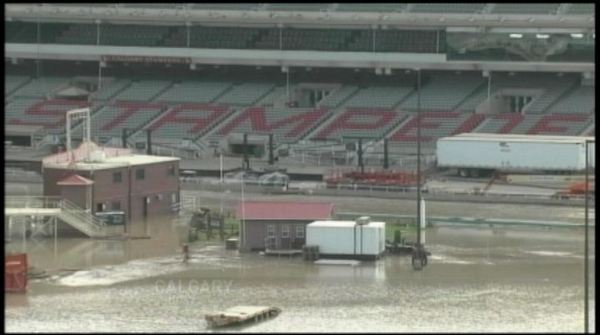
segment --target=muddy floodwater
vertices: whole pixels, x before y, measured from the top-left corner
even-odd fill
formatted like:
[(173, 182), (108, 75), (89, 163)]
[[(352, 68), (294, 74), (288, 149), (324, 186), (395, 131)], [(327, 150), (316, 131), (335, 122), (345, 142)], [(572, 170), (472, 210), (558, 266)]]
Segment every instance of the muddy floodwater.
[[(297, 258), (271, 257), (225, 250), (221, 242), (200, 242), (189, 245), (192, 257), (188, 264), (182, 264), (179, 251), (182, 235), (180, 227), (170, 222), (148, 227), (153, 238), (149, 240), (101, 241), (82, 239), (60, 239), (55, 247), (53, 240), (29, 241), (26, 247), (34, 267), (52, 270), (52, 277), (31, 281), (28, 294), (6, 294), (5, 331), (15, 332), (208, 332), (202, 315), (238, 305), (268, 305), (280, 307), (283, 313), (271, 320), (223, 331), (260, 332), (514, 332), (584, 332), (583, 251), (583, 233), (582, 229), (500, 228), (471, 228), (441, 227), (430, 229), (426, 234), (427, 246), (432, 254), (427, 267), (419, 272), (412, 270), (409, 258), (389, 255), (376, 262), (362, 262), (359, 266), (313, 264)], [(594, 331), (595, 298), (594, 285), (595, 243), (591, 236), (590, 263), (590, 330)], [(16, 239), (5, 248), (17, 250), (24, 246)]]

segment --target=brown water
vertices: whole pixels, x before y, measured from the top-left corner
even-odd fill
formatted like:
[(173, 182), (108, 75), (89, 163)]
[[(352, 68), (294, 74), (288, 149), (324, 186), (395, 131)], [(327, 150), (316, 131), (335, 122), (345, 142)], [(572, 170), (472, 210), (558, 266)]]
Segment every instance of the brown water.
[[(202, 315), (238, 305), (270, 305), (282, 308), (282, 313), (274, 319), (258, 324), (230, 329), (245, 332), (322, 332), (326, 331), (369, 332), (513, 332), (583, 332), (583, 234), (581, 229), (519, 229), (435, 228), (427, 232), (427, 245), (432, 254), (429, 264), (422, 272), (412, 271), (408, 257), (388, 256), (376, 262), (362, 262), (359, 266), (317, 265), (294, 258), (263, 257), (257, 254), (242, 254), (224, 249), (221, 242), (191, 244), (192, 258), (188, 264), (182, 264), (179, 249), (183, 228), (160, 220), (147, 226), (153, 240), (97, 241), (82, 239), (61, 239), (55, 251), (52, 239), (36, 243), (29, 241), (27, 246), (33, 266), (47, 269), (80, 268), (77, 272), (66, 272), (48, 279), (32, 281), (28, 294), (6, 294), (5, 330), (12, 332), (208, 332)], [(594, 323), (594, 241), (591, 237), (591, 322)], [(15, 240), (10, 246), (17, 250), (22, 246)]]

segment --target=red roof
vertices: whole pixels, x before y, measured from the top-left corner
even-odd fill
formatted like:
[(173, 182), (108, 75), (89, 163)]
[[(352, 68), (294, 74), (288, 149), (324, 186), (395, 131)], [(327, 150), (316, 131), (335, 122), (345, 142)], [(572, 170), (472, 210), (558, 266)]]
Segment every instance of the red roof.
[[(304, 202), (283, 202), (261, 201), (245, 201), (243, 208), (243, 217), (247, 220), (311, 220), (330, 219), (333, 214), (334, 205), (330, 203)], [(240, 202), (236, 208), (236, 218), (242, 219), (242, 203)]]
[(93, 181), (76, 174), (74, 174), (58, 182), (57, 181), (57, 185), (90, 185), (94, 183)]

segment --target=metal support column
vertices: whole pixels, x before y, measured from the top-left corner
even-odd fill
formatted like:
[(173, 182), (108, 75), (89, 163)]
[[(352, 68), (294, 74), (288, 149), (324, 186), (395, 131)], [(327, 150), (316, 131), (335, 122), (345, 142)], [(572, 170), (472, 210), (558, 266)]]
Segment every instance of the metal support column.
[(58, 224), (58, 220), (56, 216), (55, 216), (53, 220), (54, 220), (54, 258), (56, 262), (57, 256), (57, 238), (58, 230), (57, 226)]
[(388, 139), (384, 139), (383, 142), (384, 156), (383, 163), (383, 167), (384, 169), (388, 169), (389, 167), (389, 160), (388, 143)]
[(273, 149), (274, 151), (273, 144), (273, 134), (269, 134), (269, 165), (273, 165), (274, 163), (274, 154)]
[(245, 133), (243, 135), (243, 170), (248, 170), (249, 168), (249, 160), (247, 151), (248, 141), (248, 135), (249, 134)]
[(122, 131), (122, 146), (123, 148), (127, 148), (127, 144), (128, 128), (123, 128)]
[(364, 173), (363, 155), (362, 148), (362, 140), (360, 137), (358, 140), (358, 164), (360, 168), (361, 173)]

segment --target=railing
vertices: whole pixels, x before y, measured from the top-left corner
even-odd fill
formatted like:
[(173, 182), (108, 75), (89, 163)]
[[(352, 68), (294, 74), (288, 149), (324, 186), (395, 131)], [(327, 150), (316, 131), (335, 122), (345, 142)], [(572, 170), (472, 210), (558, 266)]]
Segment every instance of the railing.
[(105, 236), (106, 234), (106, 224), (92, 215), (91, 213), (79, 207), (66, 199), (62, 199), (61, 204), (61, 218), (66, 221), (74, 227), (92, 237)]
[(5, 208), (54, 208), (61, 209), (59, 218), (80, 231), (91, 237), (100, 237), (106, 235), (106, 224), (92, 215), (91, 213), (81, 208), (69, 201), (58, 197), (46, 196), (11, 196), (5, 198)]
[(56, 197), (32, 196), (9, 196), (5, 198), (5, 208), (62, 208), (60, 203), (62, 199), (60, 197)]

